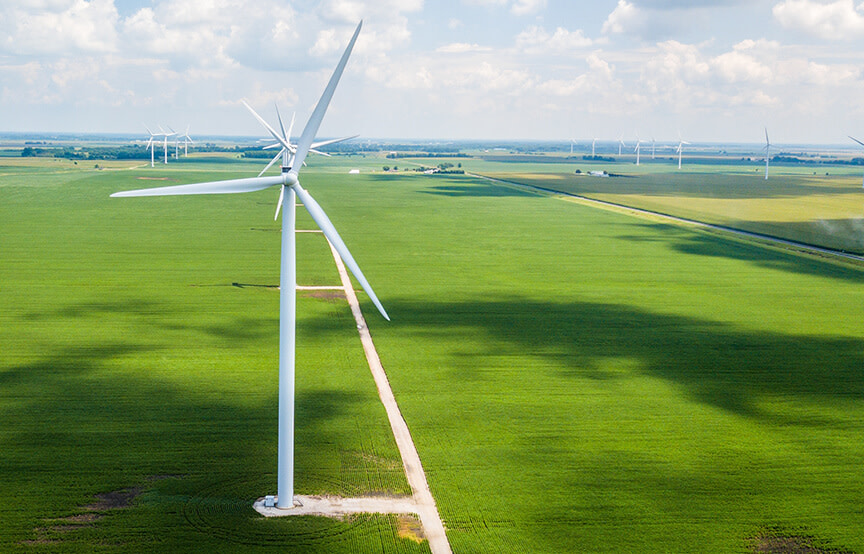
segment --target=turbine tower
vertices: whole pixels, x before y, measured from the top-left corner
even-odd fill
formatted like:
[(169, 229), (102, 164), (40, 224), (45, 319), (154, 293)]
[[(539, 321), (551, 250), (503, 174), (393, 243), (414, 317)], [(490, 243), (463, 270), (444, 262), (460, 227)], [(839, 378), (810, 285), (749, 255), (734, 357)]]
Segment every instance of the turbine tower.
[(765, 128), (766, 145), (764, 149), (765, 151), (765, 180), (768, 180), (769, 163), (770, 157), (770, 146), (771, 146), (767, 131), (767, 128)]
[(653, 161), (655, 159), (656, 147), (656, 141), (654, 137), (653, 136), (651, 141), (652, 143), (652, 155), (651, 157)]
[(619, 138), (618, 145), (618, 155), (621, 156), (622, 154), (622, 148), (627, 146), (626, 145), (623, 140), (623, 136), (622, 134)]
[(596, 158), (595, 150), (596, 142), (597, 140), (595, 136), (592, 141), (592, 160), (595, 156)]
[(288, 509), (293, 507), (294, 488), (293, 483), (295, 322), (296, 290), (295, 208), (297, 197), (338, 253), (385, 319), (389, 318), (362, 272), (329, 219), (320, 206), (300, 184), (299, 175), (338, 83), (349, 58), (362, 26), (362, 20), (358, 25), (295, 147), (286, 139), (288, 133), (279, 134), (264, 123), (270, 133), (281, 146), (282, 167), (280, 175), (230, 180), (121, 192), (111, 195), (116, 197), (241, 193), (263, 190), (275, 186), (280, 186), (279, 208), (284, 201), (281, 241), (279, 386), (278, 496), (275, 500), (277, 508)]
[[(851, 136), (849, 136), (849, 138), (863, 147), (864, 147), (864, 142), (861, 141)], [(864, 182), (862, 182), (862, 186), (864, 186)]]
[(639, 166), (640, 164), (640, 159), (641, 143), (642, 143), (637, 134), (636, 145), (634, 152), (636, 153), (636, 165)]

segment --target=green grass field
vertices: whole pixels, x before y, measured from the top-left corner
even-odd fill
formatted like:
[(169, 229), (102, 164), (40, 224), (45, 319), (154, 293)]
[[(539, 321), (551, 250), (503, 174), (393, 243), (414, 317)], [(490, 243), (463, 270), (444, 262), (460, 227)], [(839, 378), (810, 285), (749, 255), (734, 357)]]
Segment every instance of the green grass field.
[[(365, 296), (360, 298), (381, 358), (414, 439), (455, 552), (748, 552), (762, 534), (799, 538), (797, 543), (864, 553), (861, 461), (864, 457), (864, 271), (725, 237), (617, 214), (464, 177), (369, 173), (382, 159), (336, 157), (307, 167), (303, 183), (325, 208), (394, 320), (382, 322)], [(264, 286), (277, 283), (279, 235), (272, 219), (276, 191), (211, 198), (108, 199), (117, 190), (254, 174), (257, 162), (202, 160), (126, 171), (0, 169), (0, 416), (0, 550), (236, 551), (407, 552), (429, 549), (399, 536), (395, 518), (263, 520), (251, 508), (252, 499), (275, 489), (277, 294)], [(304, 297), (298, 304), (298, 493), (408, 493), (396, 449), (344, 300)], [(301, 284), (335, 284), (337, 278), (327, 246), (319, 235), (299, 235)], [(100, 493), (138, 491), (129, 508), (99, 511), (100, 520), (78, 522)], [(534, 172), (521, 165), (496, 164), (501, 174)], [(364, 169), (361, 176), (344, 175), (350, 166)]]
[[(532, 157), (522, 157), (526, 162), (515, 164), (504, 156), (491, 158), (504, 161), (469, 160), (464, 163), (466, 169), (493, 177), (654, 211), (860, 254), (864, 253), (864, 192), (860, 167), (840, 166), (793, 166), (782, 164), (772, 167), (769, 181), (764, 179), (763, 167), (758, 164), (735, 165), (730, 162), (687, 164), (678, 172), (676, 162), (667, 160), (635, 166), (631, 160), (614, 163), (603, 162), (565, 161), (559, 157), (538, 157), (546, 163), (531, 163)], [(625, 176), (621, 178), (602, 179), (573, 175), (576, 168), (584, 172), (602, 169)]]

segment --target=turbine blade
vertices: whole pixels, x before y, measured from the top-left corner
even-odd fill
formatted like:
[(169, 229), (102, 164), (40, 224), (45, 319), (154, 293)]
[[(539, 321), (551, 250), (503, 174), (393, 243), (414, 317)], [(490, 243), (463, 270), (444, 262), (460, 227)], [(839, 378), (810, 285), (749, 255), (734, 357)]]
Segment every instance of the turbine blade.
[(258, 191), (283, 183), (283, 176), (275, 176), (208, 182), (193, 184), (126, 191), (114, 193), (110, 197), (130, 197), (184, 195), (241, 193)]
[(281, 117), (281, 115), (278, 108), (278, 105), (274, 103), (275, 108), (276, 110), (277, 116), (282, 134), (286, 141), (290, 140), (286, 133), (283, 121)]
[(259, 174), (258, 177), (260, 177), (275, 163), (280, 159), (285, 149), (283, 148), (265, 167)]
[(259, 115), (255, 111), (246, 101), (241, 99), (241, 101), (243, 104), (252, 114), (268, 131), (282, 146), (286, 148), (290, 148), (288, 143), (286, 142), (284, 138), (280, 137), (278, 133)]
[(340, 138), (323, 141), (314, 143), (311, 145), (310, 149), (317, 149), (329, 145), (353, 139), (359, 137), (359, 135), (355, 135), (353, 136)]
[(861, 141), (851, 136), (849, 136), (849, 138), (857, 143), (862, 146), (864, 146), (864, 142)]
[(390, 319), (359, 267), (326, 214), (317, 202), (297, 183), (293, 188), (310, 215), (337, 251), (346, 265), (350, 270), (374, 304), (384, 318), (389, 321)]
[(285, 186), (283, 185), (280, 190), (280, 194), (274, 218), (274, 221), (278, 220), (278, 217), (284, 200)]
[(295, 125), (296, 112), (293, 112), (291, 121), (289, 125), (288, 133), (286, 135), (286, 141), (287, 139), (290, 143), (290, 137), (293, 131), (294, 123)]
[[(332, 157), (331, 155), (325, 152), (320, 151), (313, 148), (310, 148), (309, 153), (313, 153), (327, 157)], [(305, 166), (305, 162), (304, 160), (304, 164)]]
[(296, 176), (313, 142), (334, 93), (354, 46), (362, 26), (362, 20), (358, 25), (346, 49), (304, 129), (298, 142), (294, 161), (291, 171)]

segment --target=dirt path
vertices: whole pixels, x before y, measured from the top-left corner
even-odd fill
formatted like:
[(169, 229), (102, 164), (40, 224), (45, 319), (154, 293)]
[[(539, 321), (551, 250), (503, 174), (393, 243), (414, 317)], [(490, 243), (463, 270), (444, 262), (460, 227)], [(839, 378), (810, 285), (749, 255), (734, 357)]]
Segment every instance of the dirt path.
[(418, 453), (405, 421), (399, 409), (373, 342), (347, 271), (338, 253), (331, 243), (330, 247), (341, 278), (344, 290), (356, 322), (365, 354), (382, 402), (386, 410), (402, 460), (408, 482), (412, 489), (416, 511), (433, 554), (448, 554), (452, 552), (439, 514), (427, 482)]

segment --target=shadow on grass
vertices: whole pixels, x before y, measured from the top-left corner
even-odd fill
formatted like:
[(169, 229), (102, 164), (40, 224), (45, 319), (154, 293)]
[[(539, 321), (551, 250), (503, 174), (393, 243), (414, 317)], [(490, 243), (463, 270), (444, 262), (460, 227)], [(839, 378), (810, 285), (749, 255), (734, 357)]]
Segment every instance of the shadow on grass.
[[(759, 267), (788, 273), (810, 275), (864, 284), (864, 265), (856, 266), (853, 260), (846, 261), (828, 254), (810, 253), (794, 253), (794, 248), (778, 244), (769, 246), (744, 237), (740, 238), (723, 231), (685, 229), (677, 225), (661, 223), (633, 223), (640, 227), (651, 230), (651, 234), (637, 234), (617, 235), (618, 239), (630, 242), (649, 242), (666, 244), (670, 248), (681, 253), (712, 258), (724, 258), (748, 262)], [(762, 229), (762, 234), (767, 234), (766, 229)], [(814, 241), (813, 246), (822, 246)]]
[[(765, 413), (758, 403), (768, 397), (786, 397), (831, 405), (835, 401), (864, 400), (864, 341), (860, 340), (742, 330), (711, 321), (647, 312), (625, 306), (587, 302), (557, 303), (515, 297), (504, 300), (479, 300), (459, 303), (387, 302), (394, 324), (425, 340), (436, 340), (443, 335), (473, 337), (467, 344), (483, 345), (476, 351), (459, 354), (481, 359), (487, 356), (551, 357), (565, 374), (588, 379), (616, 379), (621, 373), (606, 368), (622, 358), (636, 360), (636, 371), (674, 383), (700, 402), (743, 416), (789, 424), (816, 425), (827, 423), (810, 416), (789, 414), (783, 416)], [(457, 378), (479, 378), (475, 375), (458, 375)]]
[[(235, 393), (220, 392), (207, 375), (219, 376), (218, 360), (206, 370), (178, 366), (175, 373), (189, 372), (185, 378), (164, 379), (166, 364), (183, 363), (182, 357), (167, 359), (152, 354), (159, 348), (133, 341), (118, 343), (91, 343), (31, 356), (32, 360), (0, 365), (0, 418), (5, 422), (0, 433), (3, 454), (0, 458), (0, 551), (14, 550), (29, 540), (82, 551), (116, 544), (135, 551), (156, 547), (173, 551), (214, 551), (268, 547), (291, 552), (349, 552), (353, 541), (390, 537), (396, 528), (384, 518), (367, 517), (347, 523), (306, 517), (264, 522), (252, 511), (251, 500), (276, 489), (275, 473), (277, 432), (275, 380), (248, 377), (273, 390), (259, 391), (256, 382)], [(366, 398), (350, 390), (321, 387), (296, 393), (297, 459), (296, 485), (298, 493), (354, 493), (357, 484), (341, 481), (339, 468), (329, 470), (321, 455), (337, 456), (347, 434), (353, 434), (360, 425), (353, 407)], [(52, 521), (80, 514), (96, 495), (135, 488), (144, 490), (131, 508), (113, 511), (86, 525), (50, 527)], [(83, 307), (60, 310), (78, 315)], [(98, 310), (111, 309), (111, 305), (90, 305)]]
[(508, 187), (486, 183), (479, 183), (465, 184), (464, 182), (459, 184), (443, 185), (435, 186), (429, 189), (419, 191), (420, 193), (433, 195), (457, 197), (533, 197), (537, 194), (521, 191), (512, 187)]

